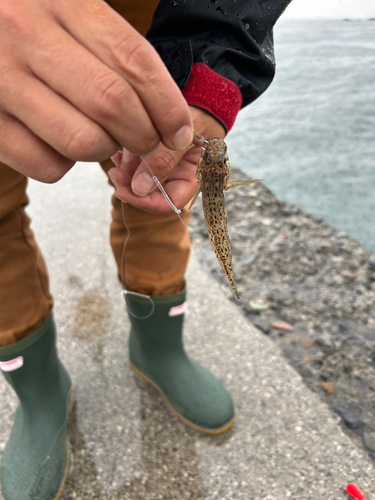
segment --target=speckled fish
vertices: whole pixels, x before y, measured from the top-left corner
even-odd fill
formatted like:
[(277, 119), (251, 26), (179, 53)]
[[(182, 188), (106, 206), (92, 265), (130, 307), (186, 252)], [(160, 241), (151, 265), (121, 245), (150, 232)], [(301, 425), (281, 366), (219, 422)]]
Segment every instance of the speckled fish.
[[(231, 285), (238, 299), (239, 295), (234, 278), (231, 249), (227, 221), (227, 215), (225, 201), (224, 192), (239, 186), (260, 182), (260, 180), (230, 181), (230, 167), (226, 144), (221, 138), (215, 138), (208, 141), (203, 140), (205, 144), (205, 148), (200, 158), (197, 170), (196, 177), (199, 187), (190, 205), (189, 210), (192, 208), (200, 192), (202, 192), (202, 202), (206, 225), (211, 243), (220, 264), (226, 274)], [(200, 142), (196, 139), (195, 143), (199, 145), (203, 145), (201, 137)]]

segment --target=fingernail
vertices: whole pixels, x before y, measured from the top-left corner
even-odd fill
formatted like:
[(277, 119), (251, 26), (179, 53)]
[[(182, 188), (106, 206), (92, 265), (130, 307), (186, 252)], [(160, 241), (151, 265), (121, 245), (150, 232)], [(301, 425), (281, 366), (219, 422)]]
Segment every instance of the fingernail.
[(131, 160), (134, 154), (124, 148), (123, 151), (122, 158), (122, 162), (127, 163), (129, 163)]
[(120, 151), (111, 157), (112, 162), (114, 163), (116, 167), (119, 167), (121, 162), (122, 154)]
[(173, 146), (178, 150), (183, 151), (187, 150), (190, 146), (193, 140), (193, 132), (190, 126), (186, 125), (181, 128), (174, 136), (172, 140)]
[(134, 193), (139, 196), (145, 196), (150, 193), (155, 184), (153, 180), (147, 173), (143, 172), (142, 172), (134, 179), (131, 186)]
[(108, 174), (112, 182), (116, 188), (120, 187), (120, 184), (117, 178), (117, 177), (114, 172), (114, 169), (113, 169), (109, 171), (108, 170)]

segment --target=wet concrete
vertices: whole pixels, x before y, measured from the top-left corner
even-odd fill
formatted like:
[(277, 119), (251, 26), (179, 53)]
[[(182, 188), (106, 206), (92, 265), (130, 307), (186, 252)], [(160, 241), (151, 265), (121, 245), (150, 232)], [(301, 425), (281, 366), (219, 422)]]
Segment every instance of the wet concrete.
[[(297, 373), (289, 366), (275, 346), (245, 321), (211, 274), (193, 255), (188, 274), (189, 306), (186, 318), (186, 346), (190, 354), (224, 380), (234, 399), (237, 415), (236, 426), (224, 436), (208, 437), (189, 429), (170, 413), (158, 394), (132, 374), (128, 365), (126, 345), (129, 325), (108, 240), (111, 189), (106, 183), (105, 176), (95, 164), (79, 165), (58, 184), (51, 186), (31, 182), (30, 193), (32, 204), (29, 211), (34, 220), (34, 228), (50, 269), (52, 290), (56, 300), (55, 314), (59, 333), (59, 352), (73, 379), (75, 390), (75, 402), (70, 419), (72, 462), (71, 472), (62, 500), (75, 499), (174, 500), (185, 499), (226, 500), (347, 499), (344, 489), (348, 482), (355, 481), (364, 491), (374, 488), (374, 469), (370, 459), (341, 432), (338, 421), (320, 399), (305, 387)], [(0, 454), (8, 437), (16, 400), (4, 381), (0, 378), (0, 399), (2, 403), (2, 418), (0, 422)], [(367, 499), (375, 499), (375, 493), (367, 492)]]

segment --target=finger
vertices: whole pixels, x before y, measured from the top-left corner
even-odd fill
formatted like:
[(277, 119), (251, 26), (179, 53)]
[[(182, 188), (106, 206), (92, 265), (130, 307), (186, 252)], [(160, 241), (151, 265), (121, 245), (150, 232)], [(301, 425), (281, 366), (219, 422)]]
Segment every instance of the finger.
[(58, 10), (58, 15), (67, 30), (83, 45), (100, 58), (102, 62), (112, 68), (130, 83), (138, 95), (161, 136), (163, 140), (170, 148), (182, 151), (187, 150), (193, 139), (193, 127), (191, 115), (187, 104), (182, 95), (180, 90), (172, 78), (158, 54), (148, 41), (143, 37), (120, 16), (99, 0), (87, 0), (73, 3), (77, 15), (72, 16), (69, 9), (66, 9), (64, 3), (54, 2), (54, 8)]
[[(117, 197), (121, 200), (137, 208), (154, 214), (161, 213), (170, 213), (174, 211), (161, 192), (157, 189), (144, 197), (140, 197), (134, 194), (130, 186), (122, 185), (116, 188), (115, 195)], [(173, 204), (177, 209), (181, 209), (189, 203), (193, 196), (197, 188), (197, 184), (190, 182), (176, 180), (176, 181), (169, 182), (164, 186), (169, 197)], [(111, 179), (114, 175), (114, 185), (118, 180), (124, 183), (124, 179), (121, 180), (121, 174), (115, 169), (116, 172), (111, 171)]]
[(117, 168), (120, 166), (122, 157), (122, 151), (117, 151), (116, 154), (111, 157), (111, 159), (114, 164)]
[[(130, 204), (136, 208), (146, 211), (153, 214), (160, 213), (169, 213), (173, 211), (171, 207), (158, 189), (147, 196), (143, 197), (140, 197), (134, 194), (131, 188), (131, 180), (125, 171), (115, 168), (109, 171), (109, 175), (116, 189), (115, 194), (120, 200)], [(156, 183), (155, 186), (157, 188)]]
[(35, 135), (23, 124), (13, 117), (2, 113), (0, 116), (0, 161), (8, 165), (28, 177), (47, 183), (52, 183), (58, 181), (68, 172), (75, 162), (72, 160), (65, 158)]
[(102, 161), (110, 157), (119, 147), (118, 143), (96, 123), (80, 112), (64, 99), (55, 93), (41, 81), (30, 75), (20, 72), (14, 72), (3, 76), (0, 87), (5, 98), (4, 103), (5, 110), (22, 122), (35, 134), (65, 157), (78, 161)]
[(119, 164), (119, 168), (125, 171), (132, 177), (140, 164), (142, 160), (142, 157), (133, 154), (129, 151), (124, 148), (123, 148), (120, 165)]
[[(141, 161), (141, 157), (134, 155), (125, 149), (122, 150), (116, 153), (111, 159), (117, 168), (109, 171), (108, 174), (113, 184), (117, 187), (121, 185), (131, 186), (131, 180), (135, 172)], [(116, 171), (120, 173), (116, 176)], [(114, 173), (115, 175), (110, 175)]]
[[(138, 96), (132, 87), (117, 73), (106, 66), (62, 29), (58, 27), (43, 26), (43, 41), (38, 40), (38, 47), (29, 47), (29, 63), (31, 71), (48, 86), (97, 123), (113, 137), (115, 141), (135, 153), (141, 155), (147, 154), (159, 144), (159, 135)], [(53, 44), (54, 50), (49, 49)]]
[[(155, 183), (155, 189), (148, 195), (144, 197), (140, 197), (133, 193), (131, 186), (131, 179), (129, 175), (120, 168), (110, 170), (112, 181), (116, 188), (115, 195), (123, 201), (129, 203), (137, 208), (144, 210), (151, 213), (165, 213), (173, 211), (171, 207)], [(174, 205), (178, 208), (182, 208), (190, 201), (197, 189), (198, 185), (195, 178), (196, 164), (196, 155), (189, 152), (184, 155), (189, 156), (192, 161), (185, 161), (185, 157), (174, 170), (168, 181), (162, 185)]]
[(111, 158), (112, 161), (117, 168), (127, 173), (127, 178), (130, 178), (129, 184), (137, 168), (142, 160), (141, 157), (134, 155), (125, 149), (125, 148), (121, 151), (119, 151), (114, 155)]
[(171, 151), (162, 144), (154, 155), (142, 159), (143, 161), (135, 172), (133, 177), (131, 186), (134, 193), (139, 196), (145, 196), (155, 189), (155, 183), (152, 177), (155, 175), (162, 184), (170, 175), (172, 171), (183, 157), (185, 153)]

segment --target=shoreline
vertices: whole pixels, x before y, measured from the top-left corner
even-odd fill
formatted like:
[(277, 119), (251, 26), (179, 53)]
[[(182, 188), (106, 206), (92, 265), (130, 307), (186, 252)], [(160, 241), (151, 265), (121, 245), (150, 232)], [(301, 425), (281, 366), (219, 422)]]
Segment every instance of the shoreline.
[[(320, 396), (341, 419), (342, 428), (358, 446), (365, 448), (375, 460), (375, 254), (345, 234), (289, 203), (281, 201), (263, 183), (233, 189), (225, 194), (236, 284), (241, 296), (239, 304), (246, 317), (266, 335), (279, 345), (288, 361), (300, 374), (305, 384)], [(228, 281), (217, 262), (208, 237), (200, 201), (192, 211), (190, 230), (211, 264), (229, 289)], [(240, 170), (232, 167), (231, 179), (250, 178)]]

